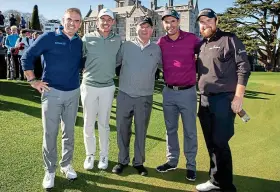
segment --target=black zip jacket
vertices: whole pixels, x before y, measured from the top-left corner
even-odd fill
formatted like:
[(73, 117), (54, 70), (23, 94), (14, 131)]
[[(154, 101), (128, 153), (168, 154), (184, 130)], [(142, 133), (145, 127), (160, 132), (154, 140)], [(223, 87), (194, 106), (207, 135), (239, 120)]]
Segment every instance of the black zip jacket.
[(232, 33), (222, 31), (218, 29), (214, 36), (213, 36), (208, 40), (204, 39), (201, 45), (197, 61), (199, 78), (199, 82), (198, 84), (200, 92), (205, 95), (212, 94), (227, 92), (235, 92), (237, 84), (246, 86), (250, 75), (250, 66), (245, 48), (242, 42)]

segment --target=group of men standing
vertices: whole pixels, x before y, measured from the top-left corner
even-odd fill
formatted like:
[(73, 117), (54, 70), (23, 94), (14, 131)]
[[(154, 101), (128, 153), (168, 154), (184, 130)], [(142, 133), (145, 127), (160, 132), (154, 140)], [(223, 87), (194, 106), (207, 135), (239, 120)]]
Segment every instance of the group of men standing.
[[(61, 170), (68, 179), (74, 179), (78, 176), (71, 165), (74, 147), (74, 128), (78, 107), (80, 92), (83, 107), (84, 123), (84, 140), (86, 155), (83, 167), (87, 170), (93, 169), (96, 153), (95, 122), (98, 117), (99, 144), (100, 149), (98, 169), (107, 169), (108, 165), (109, 137), (110, 129), (109, 124), (111, 109), (115, 90), (114, 79), (116, 67), (121, 66), (116, 111), (117, 133), (117, 142), (119, 150), (118, 162), (113, 168), (112, 172), (120, 175), (130, 162), (129, 155), (132, 119), (134, 118), (135, 130), (134, 157), (131, 163), (140, 175), (147, 175), (149, 171), (144, 167), (145, 157), (145, 141), (152, 108), (156, 68), (160, 68), (164, 71), (163, 107), (167, 141), (167, 162), (157, 167), (156, 171), (165, 172), (176, 169), (179, 159), (178, 123), (180, 114), (183, 122), (184, 138), (184, 152), (186, 159), (186, 178), (191, 181), (195, 181), (196, 177), (197, 134), (196, 125), (197, 96), (196, 91), (196, 65), (195, 54), (198, 54), (197, 64), (199, 71), (199, 86), (201, 93), (199, 107), (199, 116), (210, 158), (210, 180), (195, 187), (200, 191), (209, 191), (213, 189), (221, 189), (225, 191), (236, 191), (232, 179), (232, 160), (228, 142), (233, 135), (235, 114), (241, 111), (244, 92), (250, 72), (249, 65), (244, 47), (235, 35), (223, 32), (216, 27), (217, 17), (214, 11), (210, 9), (205, 9), (201, 11), (197, 19), (200, 25), (200, 32), (204, 38), (203, 42), (193, 34), (180, 30), (180, 15), (174, 10), (167, 10), (162, 17), (162, 24), (167, 34), (159, 39), (157, 44), (150, 41), (153, 31), (153, 23), (151, 18), (147, 17), (141, 18), (136, 24), (137, 37), (133, 40), (122, 43), (121, 38), (111, 30), (115, 20), (113, 12), (109, 9), (103, 9), (98, 13), (97, 30), (87, 34), (81, 40), (76, 33), (81, 25), (82, 16), (80, 10), (76, 8), (66, 9), (63, 20), (63, 30), (46, 33), (39, 38), (26, 52), (21, 58), (23, 69), (29, 83), (42, 94), (43, 144), (43, 157), (46, 171), (43, 181), (43, 188), (52, 188), (54, 184), (57, 156), (57, 137), (60, 121), (62, 132), (62, 158), (60, 162)], [(33, 60), (40, 55), (44, 55), (44, 65), (42, 81), (36, 80), (33, 70)], [(79, 81), (79, 71), (83, 69), (83, 79), (80, 87)]]

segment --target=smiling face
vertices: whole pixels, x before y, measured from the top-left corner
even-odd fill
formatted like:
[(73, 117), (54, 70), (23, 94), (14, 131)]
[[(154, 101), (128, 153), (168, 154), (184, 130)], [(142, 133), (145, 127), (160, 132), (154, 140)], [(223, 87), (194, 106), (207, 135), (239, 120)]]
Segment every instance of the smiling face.
[(114, 23), (114, 19), (107, 15), (105, 15), (101, 16), (99, 19), (98, 17), (97, 26), (100, 32), (106, 33), (110, 32)]
[(203, 37), (205, 38), (209, 38), (214, 35), (217, 29), (217, 23), (216, 18), (210, 18), (205, 16), (201, 16), (199, 19), (200, 32)]
[(63, 30), (66, 34), (70, 36), (74, 36), (77, 32), (79, 29), (81, 25), (81, 17), (79, 13), (73, 11), (71, 12), (66, 12), (62, 21), (63, 21), (62, 24), (64, 28), (63, 29)]
[(180, 20), (174, 17), (170, 16), (166, 16), (166, 18), (165, 16), (162, 22), (164, 30), (166, 31), (169, 36), (171, 36), (177, 34), (178, 30), (179, 32)]
[(17, 28), (16, 27), (12, 27), (11, 30), (12, 35), (13, 34), (17, 34)]
[(153, 29), (151, 25), (147, 23), (142, 23), (144, 24), (138, 24), (136, 27), (136, 31), (138, 35), (138, 36), (141, 40), (145, 42), (150, 40), (151, 37), (153, 32)]
[(11, 34), (11, 29), (8, 27), (6, 28), (5, 29), (6, 34), (9, 34), (7, 35)]

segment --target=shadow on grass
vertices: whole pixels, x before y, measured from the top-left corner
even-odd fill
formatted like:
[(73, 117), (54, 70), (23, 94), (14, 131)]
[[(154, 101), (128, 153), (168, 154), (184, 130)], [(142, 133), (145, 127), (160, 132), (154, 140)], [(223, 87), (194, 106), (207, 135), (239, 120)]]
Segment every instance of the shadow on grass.
[[(129, 175), (133, 175), (137, 174), (136, 170), (132, 167), (128, 166), (121, 175), (117, 176), (114, 175), (114, 179), (109, 176), (114, 174), (110, 172), (116, 163), (109, 160), (109, 166), (106, 172), (110, 174), (106, 176), (106, 177), (98, 173), (98, 170), (89, 171), (88, 173), (84, 173), (78, 172), (78, 179), (70, 183), (67, 179), (60, 177), (56, 177), (55, 183), (55, 187), (52, 191), (62, 191), (66, 189), (71, 190), (77, 190), (85, 192), (88, 191), (105, 191), (103, 192), (119, 191), (121, 192), (138, 190), (145, 191), (158, 191), (163, 192), (161, 191), (180, 192), (192, 192), (190, 191), (171, 188), (172, 187), (168, 188), (146, 184), (142, 182), (136, 182), (124, 180), (119, 180), (115, 177), (126, 177)], [(149, 174), (153, 172), (157, 174), (155, 170), (156, 169), (148, 168)], [(120, 189), (114, 189), (115, 185), (119, 188), (124, 187), (129, 188), (128, 190)], [(102, 187), (98, 185), (107, 185), (109, 188)], [(152, 175), (147, 177), (153, 177)]]
[(250, 99), (255, 99), (266, 100), (270, 100), (269, 98), (265, 97), (262, 96), (274, 96), (277, 94), (269, 93), (254, 91), (246, 90), (244, 97)]
[[(22, 104), (5, 101), (0, 101), (0, 111), (18, 111), (26, 114), (37, 118), (41, 118), (41, 108), (25, 105)], [(76, 126), (83, 127), (83, 118), (78, 116), (77, 117), (76, 122)], [(149, 135), (145, 136), (150, 139), (161, 141), (167, 141), (164, 139)], [(112, 124), (110, 124), (110, 130), (113, 131), (117, 131), (116, 125)], [(97, 129), (97, 122), (95, 128)]]
[(40, 97), (40, 93), (29, 85), (29, 84), (19, 81), (4, 81), (0, 82), (0, 95), (1, 95), (18, 98), (39, 103), (41, 102)]
[[(148, 171), (148, 176), (145, 177), (153, 179), (156, 178), (165, 182), (173, 182), (174, 184), (167, 188), (144, 183), (140, 181), (138, 182), (133, 182), (128, 179), (124, 181), (125, 177), (132, 175), (137, 175), (137, 171), (131, 166), (126, 167), (123, 173), (117, 176), (112, 174), (111, 171), (116, 162), (109, 161), (109, 165), (106, 176), (100, 171), (95, 168), (95, 169), (86, 173), (78, 172), (78, 179), (72, 182), (70, 182), (64, 178), (60, 177), (56, 177), (55, 188), (51, 191), (62, 191), (66, 189), (73, 190), (77, 190), (85, 192), (88, 191), (121, 191), (131, 191), (138, 190), (156, 192), (168, 191), (169, 192), (192, 192), (190, 191), (173, 188), (171, 187), (176, 185), (176, 183), (191, 185), (195, 192), (195, 186), (208, 180), (208, 173), (203, 171), (197, 171), (197, 180), (194, 182), (186, 181), (185, 176), (186, 170), (180, 168), (170, 172), (166, 173), (158, 173), (154, 168), (146, 167)], [(280, 188), (280, 182), (264, 179), (257, 178), (238, 175), (234, 175), (234, 182), (239, 192), (278, 192)], [(129, 190), (119, 189), (115, 189), (116, 185), (119, 188), (124, 187), (129, 188)], [(108, 188), (103, 187), (106, 184)], [(120, 181), (117, 177), (122, 178)], [(103, 185), (102, 187), (99, 185)]]
[(41, 108), (25, 105), (17, 103), (10, 102), (6, 101), (0, 101), (0, 111), (18, 111), (29, 115), (37, 118), (41, 118)]

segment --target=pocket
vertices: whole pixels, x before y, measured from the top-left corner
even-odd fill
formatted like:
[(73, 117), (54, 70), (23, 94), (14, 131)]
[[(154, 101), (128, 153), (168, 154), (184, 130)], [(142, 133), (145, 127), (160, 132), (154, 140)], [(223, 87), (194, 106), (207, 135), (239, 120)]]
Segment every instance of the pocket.
[(41, 102), (43, 102), (47, 100), (47, 92), (45, 91), (44, 90), (41, 94)]
[(224, 49), (221, 50), (217, 51), (217, 53), (215, 53), (216, 57), (216, 58), (212, 59), (214, 60), (214, 70), (216, 74), (218, 77), (222, 77), (226, 76), (226, 75), (231, 68), (233, 63), (232, 57), (234, 56), (230, 53), (224, 54)]

